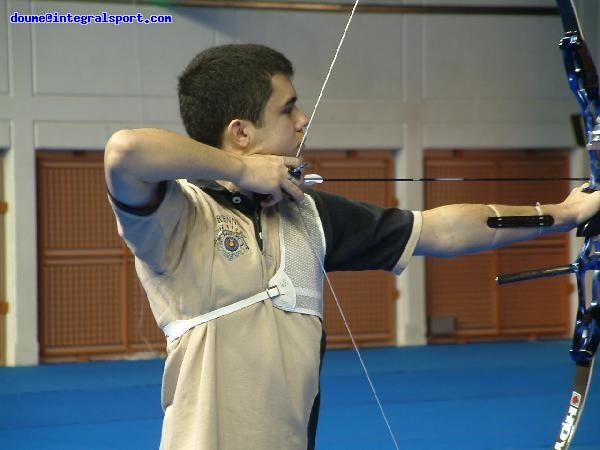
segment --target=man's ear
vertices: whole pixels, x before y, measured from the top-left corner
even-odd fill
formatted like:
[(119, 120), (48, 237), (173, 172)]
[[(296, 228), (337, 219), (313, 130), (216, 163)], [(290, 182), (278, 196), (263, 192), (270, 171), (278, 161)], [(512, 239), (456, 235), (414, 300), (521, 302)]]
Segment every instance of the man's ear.
[(252, 129), (252, 125), (250, 121), (239, 119), (234, 119), (229, 123), (227, 128), (225, 131), (225, 138), (232, 144), (237, 147), (244, 149), (248, 147), (251, 143)]

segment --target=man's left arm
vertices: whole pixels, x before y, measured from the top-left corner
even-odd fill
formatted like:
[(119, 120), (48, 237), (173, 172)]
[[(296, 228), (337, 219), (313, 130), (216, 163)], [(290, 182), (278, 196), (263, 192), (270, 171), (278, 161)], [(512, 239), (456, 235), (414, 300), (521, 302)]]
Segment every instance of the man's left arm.
[[(568, 231), (587, 220), (600, 210), (600, 192), (586, 193), (579, 187), (572, 190), (569, 196), (560, 204), (545, 204), (538, 207), (530, 206), (458, 204), (443, 206), (422, 212), (423, 221), (421, 233), (414, 254), (428, 256), (449, 257), (472, 253), (505, 246), (517, 242), (535, 238), (543, 234)], [(554, 224), (550, 227), (490, 228), (487, 224), (488, 217), (525, 216), (537, 216), (540, 214), (553, 216)]]

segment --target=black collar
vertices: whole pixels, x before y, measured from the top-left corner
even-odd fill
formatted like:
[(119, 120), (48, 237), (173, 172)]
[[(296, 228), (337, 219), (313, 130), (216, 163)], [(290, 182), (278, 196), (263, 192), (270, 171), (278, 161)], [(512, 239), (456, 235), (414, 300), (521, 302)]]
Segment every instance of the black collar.
[(260, 203), (263, 199), (260, 195), (255, 195), (253, 199), (237, 191), (232, 192), (218, 183), (213, 181), (208, 183), (197, 182), (192, 180), (188, 180), (199, 187), (221, 205), (238, 210), (244, 214), (251, 217), (253, 215), (261, 208)]

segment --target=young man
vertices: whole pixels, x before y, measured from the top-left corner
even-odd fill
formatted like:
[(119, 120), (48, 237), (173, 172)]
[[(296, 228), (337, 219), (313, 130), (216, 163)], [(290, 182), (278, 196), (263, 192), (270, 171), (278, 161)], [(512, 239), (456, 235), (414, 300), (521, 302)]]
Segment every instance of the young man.
[[(321, 262), (327, 270), (387, 269), (399, 275), (412, 255), (450, 256), (483, 250), (538, 236), (539, 229), (494, 230), (485, 225), (489, 215), (538, 215), (535, 206), (452, 205), (418, 213), (352, 202), (330, 194), (301, 190), (300, 183), (287, 172), (301, 163), (295, 156), (308, 118), (296, 107), (297, 95), (291, 82), (293, 71), (290, 62), (277, 51), (258, 45), (226, 45), (206, 50), (197, 56), (179, 78), (180, 113), (190, 138), (160, 129), (119, 130), (106, 145), (105, 170), (110, 200), (116, 214), (120, 233), (136, 256), (136, 268), (157, 321), (167, 336), (167, 357), (163, 379), (162, 402), (164, 414), (161, 449), (313, 449), (319, 406), (319, 371), (323, 349)], [(540, 206), (543, 213), (554, 216), (555, 225), (543, 231), (567, 231), (600, 210), (600, 193), (586, 194), (577, 188), (561, 204)]]

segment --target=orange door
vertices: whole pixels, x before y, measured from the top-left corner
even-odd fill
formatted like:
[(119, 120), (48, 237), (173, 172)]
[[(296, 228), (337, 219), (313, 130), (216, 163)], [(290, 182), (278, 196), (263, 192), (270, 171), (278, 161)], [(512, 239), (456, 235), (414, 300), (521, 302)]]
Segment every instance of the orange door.
[(37, 158), (38, 250), (39, 284), (39, 329), (41, 356), (42, 360), (85, 359), (102, 354), (124, 354), (136, 351), (164, 349), (164, 337), (154, 322), (142, 290), (134, 273), (132, 256), (117, 234), (115, 219), (107, 200), (103, 171), (103, 156), (101, 152), (39, 152)]
[[(371, 271), (367, 272), (337, 272), (329, 275), (355, 338), (361, 345), (393, 345), (395, 341), (395, 314), (394, 301), (398, 296), (393, 275), (384, 271)], [(306, 173), (316, 172), (324, 177), (339, 178), (393, 178), (393, 155), (388, 151), (337, 151), (335, 152), (306, 152), (303, 156), (311, 164)], [(336, 193), (352, 199), (370, 202), (388, 207), (397, 206), (392, 183), (374, 182), (326, 182), (317, 189)], [(326, 283), (324, 290), (324, 298), (325, 324), (328, 335), (328, 346), (350, 346), (350, 340), (342, 319), (330, 290)]]
[[(451, 259), (427, 258), (426, 267), (427, 313), (431, 325), (444, 318), (452, 320), (455, 325), (455, 333), (437, 333), (434, 326), (430, 326), (430, 341), (454, 341), (499, 338), (529, 338), (542, 336), (563, 337), (569, 335), (569, 297), (572, 287), (570, 277), (560, 277), (519, 283), (498, 287), (494, 280), (497, 275), (544, 267), (563, 265), (569, 262), (568, 236), (564, 234), (551, 234), (535, 240), (510, 246), (503, 249)], [(426, 177), (505, 178), (547, 177), (562, 178), (569, 176), (568, 152), (552, 151), (470, 151), (427, 151), (425, 161)], [(569, 192), (569, 181), (555, 180), (551, 181), (487, 182), (432, 182), (426, 184), (426, 208), (450, 203), (480, 203), (517, 204), (554, 203), (563, 199)]]
[[(39, 152), (37, 158), (39, 253), (39, 315), (41, 356), (43, 360), (84, 359), (104, 354), (123, 354), (142, 351), (164, 350), (164, 337), (152, 319), (146, 299), (134, 271), (132, 256), (117, 234), (114, 217), (106, 198), (101, 152)], [(386, 272), (332, 273), (332, 279), (353, 331), (360, 343), (377, 345), (394, 343), (394, 301), (397, 296), (394, 277)], [(312, 163), (311, 170), (329, 177), (392, 177), (392, 155), (388, 152), (320, 152), (306, 155)], [(356, 199), (392, 206), (396, 204), (391, 183), (329, 183), (322, 187)], [(349, 338), (331, 295), (326, 287), (325, 313), (330, 345), (349, 346)]]

